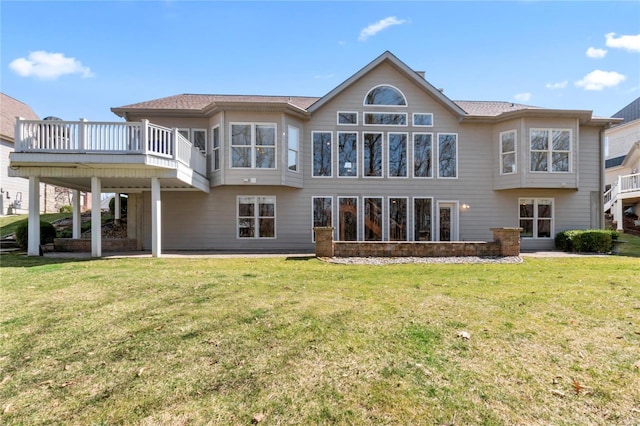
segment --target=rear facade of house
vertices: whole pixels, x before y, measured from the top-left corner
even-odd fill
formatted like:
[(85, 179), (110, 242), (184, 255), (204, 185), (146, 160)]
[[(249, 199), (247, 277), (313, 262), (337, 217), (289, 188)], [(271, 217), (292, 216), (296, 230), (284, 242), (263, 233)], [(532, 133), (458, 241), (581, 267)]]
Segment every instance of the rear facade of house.
[[(546, 109), (504, 102), (452, 101), (388, 51), (384, 53), (322, 98), (263, 96), (179, 95), (116, 108), (112, 111), (129, 122), (146, 121), (169, 128), (175, 128), (205, 154), (208, 191), (161, 189), (162, 250), (311, 251), (314, 246), (314, 226), (333, 226), (336, 241), (491, 241), (493, 227), (522, 227), (522, 249), (552, 249), (556, 233), (568, 229), (600, 228), (603, 224), (603, 132), (608, 120), (593, 118), (590, 111)], [(137, 237), (144, 249), (152, 245), (152, 192), (144, 190), (129, 192), (128, 215), (136, 215)]]

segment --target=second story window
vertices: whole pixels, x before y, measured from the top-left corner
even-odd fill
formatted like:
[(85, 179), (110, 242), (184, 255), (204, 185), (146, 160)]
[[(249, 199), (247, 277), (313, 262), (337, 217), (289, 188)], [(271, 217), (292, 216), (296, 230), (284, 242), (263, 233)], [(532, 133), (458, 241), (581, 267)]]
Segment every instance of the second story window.
[(288, 170), (294, 172), (299, 171), (299, 132), (298, 128), (289, 125), (288, 130)]
[(381, 85), (375, 87), (368, 92), (364, 100), (364, 105), (369, 106), (407, 106), (406, 98), (402, 92), (394, 87), (389, 85)]
[(571, 131), (567, 129), (530, 129), (530, 159), (532, 172), (570, 172), (571, 136)]
[(457, 178), (457, 134), (448, 134), (444, 133), (442, 134), (438, 134), (438, 178)]
[(212, 129), (212, 167), (214, 171), (220, 169), (220, 128), (221, 127), (217, 126)]
[(233, 123), (231, 126), (231, 168), (252, 168), (275, 169), (276, 147), (276, 125), (268, 123)]
[(516, 172), (516, 130), (500, 132), (500, 144), (501, 166), (501, 174), (511, 174)]

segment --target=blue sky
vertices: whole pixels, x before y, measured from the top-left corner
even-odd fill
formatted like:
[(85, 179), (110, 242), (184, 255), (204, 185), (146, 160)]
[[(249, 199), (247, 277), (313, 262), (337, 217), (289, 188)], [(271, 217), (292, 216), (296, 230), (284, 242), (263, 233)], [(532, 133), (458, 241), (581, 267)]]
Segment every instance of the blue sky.
[(16, 2), (4, 0), (0, 5), (1, 66), (0, 81), (1, 91), (30, 105), (41, 118), (52, 115), (71, 121), (82, 117), (90, 120), (119, 121), (109, 108), (184, 93), (322, 96), (388, 49), (414, 70), (425, 71), (427, 80), (454, 100), (510, 101), (550, 108), (592, 110), (597, 116), (611, 116), (640, 95), (640, 1), (575, 2), (526, 1), (514, 2), (438, 2), (434, 1), (378, 2), (236, 2), (192, 1)]

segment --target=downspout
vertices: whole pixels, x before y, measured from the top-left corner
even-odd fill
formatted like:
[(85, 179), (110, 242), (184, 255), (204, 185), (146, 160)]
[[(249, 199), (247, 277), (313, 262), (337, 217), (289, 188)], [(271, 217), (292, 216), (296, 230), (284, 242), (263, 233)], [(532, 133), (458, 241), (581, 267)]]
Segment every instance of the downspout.
[(603, 197), (605, 190), (605, 174), (606, 176), (605, 167), (605, 151), (604, 147), (605, 141), (605, 131), (612, 125), (609, 122), (607, 125), (600, 129), (599, 133), (600, 141), (599, 147), (600, 151), (600, 195), (598, 203), (598, 207), (600, 211), (599, 218), (600, 222), (599, 225), (599, 229), (604, 229), (605, 225), (604, 210), (604, 202)]

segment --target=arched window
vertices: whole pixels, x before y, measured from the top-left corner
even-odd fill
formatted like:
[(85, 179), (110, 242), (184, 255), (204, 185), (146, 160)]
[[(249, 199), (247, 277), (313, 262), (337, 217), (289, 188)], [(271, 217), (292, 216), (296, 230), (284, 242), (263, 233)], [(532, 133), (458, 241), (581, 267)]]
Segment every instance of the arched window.
[(407, 102), (405, 96), (397, 89), (389, 85), (381, 85), (375, 87), (368, 92), (364, 100), (364, 105), (373, 105), (396, 106), (406, 106)]

